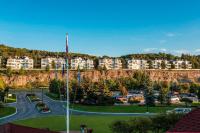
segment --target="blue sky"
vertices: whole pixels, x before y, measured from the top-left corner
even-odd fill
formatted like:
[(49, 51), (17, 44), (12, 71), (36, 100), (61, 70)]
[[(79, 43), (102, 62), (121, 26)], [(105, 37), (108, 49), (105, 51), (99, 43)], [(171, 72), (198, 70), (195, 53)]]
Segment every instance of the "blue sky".
[(55, 51), (64, 51), (65, 47), (65, 33), (69, 32), (69, 48), (71, 52), (78, 52), (102, 56), (101, 55), (117, 56), (134, 53), (164, 52), (176, 54), (178, 55), (182, 53), (200, 54), (200, 0), (0, 0), (0, 43), (8, 44), (11, 46), (17, 47)]

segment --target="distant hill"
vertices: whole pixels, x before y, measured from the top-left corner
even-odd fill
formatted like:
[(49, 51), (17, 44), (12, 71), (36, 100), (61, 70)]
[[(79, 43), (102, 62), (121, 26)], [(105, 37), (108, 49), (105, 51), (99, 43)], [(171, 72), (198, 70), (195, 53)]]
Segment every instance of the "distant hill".
[[(12, 47), (2, 44), (0, 44), (0, 56), (2, 56), (2, 67), (5, 67), (6, 63), (8, 57), (21, 56), (29, 56), (29, 57), (34, 59), (34, 67), (36, 68), (40, 68), (40, 64), (41, 58), (50, 56), (53, 57), (65, 57), (65, 52), (53, 52), (38, 50), (32, 50), (24, 48), (16, 48)], [(124, 68), (126, 65), (126, 59), (129, 58), (143, 59), (150, 60), (161, 59), (172, 60), (181, 59), (191, 61), (193, 68), (197, 68), (200, 69), (200, 55), (190, 55), (184, 54), (179, 57), (171, 54), (161, 53), (149, 53), (147, 54), (132, 54), (120, 56), (119, 58), (121, 58), (123, 66)], [(79, 53), (69, 53), (70, 58), (78, 56), (80, 57), (93, 59), (95, 64), (96, 69), (97, 68), (98, 62), (98, 56), (91, 55)], [(104, 56), (107, 57), (109, 56)]]
[[(27, 56), (34, 59), (34, 67), (39, 68), (40, 68), (40, 64), (41, 58), (48, 57), (48, 56), (53, 57), (65, 57), (65, 52), (53, 52), (38, 50), (31, 50), (24, 48), (16, 48), (12, 47), (2, 44), (0, 44), (0, 56), (2, 56), (2, 67), (5, 67), (6, 63), (8, 57), (21, 56)], [(96, 60), (97, 57), (95, 56), (90, 55), (86, 54), (76, 53), (69, 53), (69, 57), (73, 57), (80, 56), (78, 57), (88, 58)]]

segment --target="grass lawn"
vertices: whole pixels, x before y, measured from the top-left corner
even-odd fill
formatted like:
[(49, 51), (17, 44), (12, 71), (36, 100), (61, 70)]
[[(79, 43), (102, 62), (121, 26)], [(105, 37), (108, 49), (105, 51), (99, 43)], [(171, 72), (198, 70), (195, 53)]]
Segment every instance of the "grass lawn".
[[(118, 106), (91, 106), (75, 104), (74, 106), (72, 104), (71, 107), (72, 109), (72, 105), (73, 107), (73, 109), (84, 111), (97, 112), (105, 112), (122, 113), (143, 113), (147, 112), (147, 107), (145, 106), (139, 106), (135, 105), (123, 106), (122, 105)], [(177, 107), (178, 106), (156, 106), (154, 107), (149, 107), (149, 112), (152, 113), (164, 113), (168, 110), (171, 110)]]
[(16, 108), (12, 107), (2, 107), (4, 108), (0, 108), (0, 118), (3, 117), (10, 115), (16, 112)]
[[(72, 116), (70, 122), (71, 123), (70, 128), (72, 130), (77, 131), (80, 129), (80, 125), (83, 124), (87, 125), (88, 127), (93, 129), (94, 131), (94, 133), (111, 133), (109, 126), (111, 123), (117, 120), (126, 120), (131, 119), (131, 117), (125, 116)], [(13, 122), (16, 124), (23, 125), (36, 128), (49, 128), (50, 130), (57, 131), (64, 131), (65, 129), (65, 117), (61, 116), (52, 116), (48, 117), (41, 117), (30, 119)]]
[(31, 102), (40, 101), (40, 98), (34, 95), (35, 96), (27, 96), (30, 100)]
[(53, 93), (48, 92), (44, 94), (54, 100), (60, 100), (59, 96), (57, 94), (53, 94)]
[(5, 98), (6, 103), (11, 103), (16, 102), (16, 95), (14, 94), (12, 94), (12, 97), (9, 97)]

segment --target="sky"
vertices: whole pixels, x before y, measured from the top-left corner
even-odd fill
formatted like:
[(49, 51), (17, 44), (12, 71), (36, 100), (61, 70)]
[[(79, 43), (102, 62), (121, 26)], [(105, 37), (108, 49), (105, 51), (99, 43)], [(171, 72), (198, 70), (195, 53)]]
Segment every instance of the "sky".
[(200, 54), (200, 0), (0, 0), (0, 44), (6, 44), (14, 47), (54, 51), (56, 52), (65, 50), (65, 36), (67, 32), (69, 35), (69, 51), (100, 56), (106, 55), (111, 56), (118, 56), (137, 53), (155, 53), (160, 52), (171, 53), (177, 55), (184, 53), (193, 54)]

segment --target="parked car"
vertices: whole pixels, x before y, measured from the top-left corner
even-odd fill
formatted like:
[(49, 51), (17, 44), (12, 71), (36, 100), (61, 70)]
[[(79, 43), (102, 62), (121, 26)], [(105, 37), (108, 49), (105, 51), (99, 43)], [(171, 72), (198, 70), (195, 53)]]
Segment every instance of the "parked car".
[(180, 113), (184, 113), (185, 114), (190, 112), (191, 111), (193, 110), (190, 108), (174, 108), (176, 109), (166, 111), (167, 114), (174, 113), (179, 114)]

